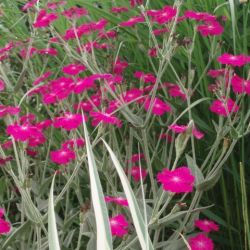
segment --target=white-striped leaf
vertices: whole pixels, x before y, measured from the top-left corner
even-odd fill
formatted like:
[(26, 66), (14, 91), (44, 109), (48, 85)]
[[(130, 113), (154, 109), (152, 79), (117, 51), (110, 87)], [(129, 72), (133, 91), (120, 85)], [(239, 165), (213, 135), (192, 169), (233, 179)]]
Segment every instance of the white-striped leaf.
[(112, 239), (111, 232), (109, 224), (109, 220), (108, 213), (101, 184), (95, 161), (94, 156), (90, 142), (85, 122), (83, 122), (85, 138), (87, 153), (89, 169), (90, 180), (91, 192), (92, 201), (96, 220), (97, 236), (97, 249), (108, 250), (113, 249), (112, 244)]
[(152, 250), (154, 249), (152, 243), (148, 234), (147, 226), (142, 216), (137, 202), (132, 189), (130, 185), (127, 177), (123, 170), (123, 169), (114, 153), (107, 143), (103, 140), (104, 143), (110, 155), (117, 172), (121, 181), (122, 187), (123, 185), (124, 192), (128, 201), (129, 206), (133, 221), (139, 241), (141, 245), (142, 249), (148, 250)]

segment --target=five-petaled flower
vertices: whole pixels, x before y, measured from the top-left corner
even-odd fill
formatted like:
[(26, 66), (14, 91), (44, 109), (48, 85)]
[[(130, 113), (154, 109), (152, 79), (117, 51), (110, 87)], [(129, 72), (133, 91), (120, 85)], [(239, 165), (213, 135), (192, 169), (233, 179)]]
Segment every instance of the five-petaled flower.
[(219, 116), (223, 116), (226, 117), (233, 113), (237, 113), (239, 110), (239, 106), (230, 98), (226, 99), (226, 98), (221, 99), (223, 100), (214, 100), (210, 106), (210, 111), (219, 115)]
[(61, 148), (61, 149), (53, 151), (50, 152), (51, 161), (57, 163), (55, 164), (60, 164), (64, 165), (67, 164), (76, 159), (76, 155), (74, 151), (70, 149), (66, 148)]
[(195, 226), (201, 230), (208, 233), (212, 231), (217, 231), (219, 230), (219, 226), (213, 221), (205, 219), (203, 220), (195, 220)]
[(246, 80), (242, 78), (235, 74), (232, 78), (231, 81), (231, 83), (233, 91), (235, 94), (240, 93), (240, 94), (245, 93), (249, 95), (250, 95), (250, 80)]
[(157, 178), (158, 182), (159, 182), (163, 185), (163, 189), (170, 192), (175, 193), (188, 193), (193, 191), (193, 189), (195, 178), (192, 174), (190, 170), (187, 166), (183, 166), (174, 170), (170, 170), (166, 168), (161, 171), (163, 172), (158, 173)]
[(86, 69), (86, 67), (84, 65), (80, 64), (70, 64), (68, 65), (63, 67), (62, 70), (63, 73), (71, 75), (77, 75)]
[(191, 248), (191, 250), (212, 250), (214, 249), (214, 245), (212, 240), (204, 234), (201, 233), (193, 237), (190, 237), (188, 241), (188, 242)]
[(156, 97), (154, 99), (148, 98), (147, 98), (145, 102), (144, 107), (146, 111), (151, 111), (155, 115), (161, 116), (165, 114), (167, 111), (167, 113), (171, 112), (172, 109), (170, 105), (167, 103)]
[(111, 231), (113, 236), (122, 237), (127, 234), (128, 234), (128, 230), (129, 224), (126, 218), (123, 214), (119, 214), (115, 216), (110, 218), (109, 221), (111, 229)]
[(234, 55), (226, 53), (223, 54), (217, 58), (217, 59), (219, 63), (228, 65), (241, 67), (246, 64), (249, 63), (250, 63), (250, 56), (247, 56), (243, 54), (238, 55)]
[(203, 24), (198, 26), (197, 28), (199, 32), (200, 32), (202, 36), (217, 36), (222, 34), (224, 30), (223, 26), (220, 23), (216, 21), (209, 21), (211, 22), (206, 22)]
[(37, 127), (33, 125), (27, 124), (21, 124), (23, 125), (16, 124), (12, 124), (8, 126), (6, 130), (7, 134), (12, 135), (15, 140), (24, 142), (29, 140), (30, 139), (39, 138), (43, 138), (44, 136), (41, 130)]
[(84, 116), (80, 114), (73, 114), (68, 112), (63, 115), (65, 116), (57, 117), (55, 119), (53, 124), (55, 128), (62, 128), (69, 131), (77, 128), (81, 125), (83, 121), (87, 121), (87, 117)]
[(109, 113), (105, 113), (97, 111), (92, 111), (88, 114), (91, 115), (89, 116), (93, 118), (92, 123), (93, 126), (97, 126), (98, 124), (102, 122), (106, 124), (109, 124), (114, 125), (118, 127), (121, 127), (122, 125), (122, 121), (113, 115)]
[(139, 182), (142, 178), (143, 181), (146, 177), (147, 175), (147, 170), (138, 166), (134, 166), (130, 169), (127, 169), (126, 172), (131, 175), (135, 182)]

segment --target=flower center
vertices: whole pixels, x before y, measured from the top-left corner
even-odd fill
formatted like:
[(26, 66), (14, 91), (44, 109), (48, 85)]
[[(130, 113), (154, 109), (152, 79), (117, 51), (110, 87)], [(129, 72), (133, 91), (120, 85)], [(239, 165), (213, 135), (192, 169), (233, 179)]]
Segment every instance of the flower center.
[(175, 183), (176, 181), (176, 183), (180, 181), (180, 178), (178, 176), (174, 176), (172, 179)]

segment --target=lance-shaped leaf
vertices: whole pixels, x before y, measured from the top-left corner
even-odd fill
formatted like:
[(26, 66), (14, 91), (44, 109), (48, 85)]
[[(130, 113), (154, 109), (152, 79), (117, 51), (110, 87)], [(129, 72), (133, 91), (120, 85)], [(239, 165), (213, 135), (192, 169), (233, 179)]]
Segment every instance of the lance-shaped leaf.
[(141, 245), (142, 249), (153, 250), (153, 246), (149, 236), (148, 233), (147, 226), (142, 216), (137, 202), (132, 189), (130, 185), (127, 177), (123, 170), (123, 169), (114, 153), (107, 143), (103, 140), (104, 143), (107, 149), (108, 150), (114, 165), (116, 169), (122, 184), (129, 206), (133, 221), (139, 241)]
[(112, 244), (112, 239), (111, 232), (109, 224), (109, 220), (108, 213), (101, 184), (95, 161), (94, 156), (90, 142), (85, 122), (83, 122), (85, 138), (87, 153), (89, 169), (90, 180), (91, 192), (92, 201), (94, 209), (95, 217), (96, 217), (97, 239), (97, 249), (99, 249), (108, 250), (113, 249)]
[(55, 176), (57, 175), (54, 175), (51, 186), (49, 199), (48, 210), (48, 236), (49, 250), (60, 250), (60, 247), (59, 242), (57, 229), (56, 225), (56, 221), (54, 207), (54, 199), (53, 195), (54, 189), (54, 184)]

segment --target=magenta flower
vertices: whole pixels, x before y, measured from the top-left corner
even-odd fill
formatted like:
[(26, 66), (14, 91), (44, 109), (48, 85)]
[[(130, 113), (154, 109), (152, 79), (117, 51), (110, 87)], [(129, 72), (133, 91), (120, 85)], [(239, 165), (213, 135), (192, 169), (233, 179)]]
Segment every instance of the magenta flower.
[(208, 75), (213, 78), (215, 78), (221, 76), (228, 75), (228, 70), (223, 68), (221, 69), (210, 69), (207, 74)]
[(128, 103), (134, 101), (135, 99), (137, 103), (141, 103), (143, 101), (142, 94), (143, 96), (143, 91), (139, 89), (135, 88), (129, 90), (124, 93), (123, 94), (123, 98), (124, 102)]
[(117, 197), (105, 196), (105, 200), (107, 203), (111, 203), (112, 202), (117, 204), (121, 206), (128, 207), (128, 202), (126, 198), (121, 197)]
[(26, 152), (28, 156), (35, 157), (38, 155), (38, 151), (27, 148), (26, 147)]
[(128, 67), (128, 63), (125, 61), (121, 61), (119, 58), (115, 63), (114, 61), (113, 68), (113, 72), (118, 75), (121, 75), (126, 68)]
[(87, 23), (85, 23), (75, 28), (71, 28), (67, 30), (66, 31), (65, 36), (64, 34), (64, 38), (67, 42), (67, 40), (75, 39), (76, 37), (81, 38), (81, 36), (90, 34), (92, 30), (93, 26), (94, 25)]
[(2, 144), (1, 145), (2, 148), (7, 150), (12, 148), (13, 145), (12, 140), (8, 140), (6, 141)]
[(188, 242), (192, 250), (212, 250), (214, 249), (214, 245), (212, 240), (208, 237), (205, 235), (201, 233), (193, 237), (190, 237)]
[(75, 110), (77, 111), (82, 109), (83, 111), (88, 112), (92, 110), (93, 108), (93, 106), (91, 102), (89, 101), (84, 101), (77, 104), (74, 104), (74, 110)]
[(41, 135), (33, 137), (31, 136), (28, 141), (28, 146), (31, 147), (36, 147), (45, 143), (46, 142), (46, 138), (42, 133)]
[(90, 100), (84, 101), (74, 105), (74, 109), (76, 110), (81, 109), (84, 111), (88, 112), (92, 110), (92, 109), (100, 106), (101, 104), (101, 98), (99, 94), (95, 95), (90, 96)]
[(203, 220), (195, 220), (195, 226), (204, 232), (207, 232), (208, 233), (212, 231), (217, 231), (219, 230), (219, 226), (213, 221), (205, 219)]
[(168, 143), (170, 143), (174, 140), (173, 139), (171, 135), (167, 133), (163, 133), (161, 134), (160, 134), (159, 138), (165, 140), (167, 140)]
[(28, 124), (19, 125), (17, 124), (12, 124), (8, 126), (7, 127), (6, 132), (14, 138), (15, 140), (24, 142), (27, 141), (32, 138), (39, 138), (43, 137), (43, 135), (40, 129), (39, 129), (35, 126)]
[(105, 19), (101, 18), (103, 19), (100, 19), (100, 20), (96, 22), (92, 22), (91, 25), (91, 29), (94, 31), (101, 31), (106, 27), (109, 22)]
[(129, 162), (134, 162), (132, 163), (136, 162), (141, 161), (141, 160), (146, 158), (145, 157), (143, 153), (139, 153), (141, 154), (133, 154), (129, 160)]
[(194, 126), (192, 130), (192, 132), (193, 136), (197, 139), (202, 139), (204, 137), (204, 133), (200, 131), (195, 127), (197, 126)]
[(46, 129), (50, 127), (53, 123), (50, 119), (46, 119), (46, 120), (41, 121), (36, 124), (36, 127), (40, 129)]
[(242, 78), (235, 74), (232, 78), (231, 81), (233, 92), (237, 94), (238, 93), (248, 93), (246, 94), (250, 95), (250, 80), (246, 80)]
[(162, 25), (174, 19), (175, 15), (176, 17), (177, 10), (171, 6), (166, 6), (161, 10), (151, 10), (147, 11), (148, 16), (151, 16), (153, 20), (153, 21), (157, 22), (157, 23)]
[(75, 83), (74, 89), (74, 93), (79, 94), (80, 94), (87, 90), (95, 87), (95, 81), (93, 77), (91, 76), (87, 76), (89, 77), (82, 78), (78, 78)]
[(69, 19), (76, 19), (81, 17), (84, 16), (88, 15), (88, 11), (86, 9), (77, 7), (75, 6), (71, 7), (72, 8), (65, 10), (63, 13), (62, 11), (62, 15)]
[(22, 11), (25, 11), (33, 7), (38, 1), (39, 0), (32, 0), (28, 2), (22, 7)]
[(121, 22), (119, 25), (123, 27), (127, 27), (134, 26), (139, 23), (141, 23), (145, 21), (145, 18), (142, 16), (133, 16), (135, 17), (131, 17), (128, 21)]
[[(42, 102), (47, 105), (50, 104), (56, 103), (58, 100), (62, 100), (66, 98), (67, 98), (70, 93), (66, 92), (61, 92), (59, 93), (55, 91), (55, 92), (46, 93), (43, 95)], [(59, 97), (60, 95), (60, 99)]]
[(172, 97), (179, 97), (183, 100), (185, 101), (187, 99), (186, 95), (181, 89), (178, 85), (170, 83), (166, 83), (164, 84), (168, 89), (168, 94)]
[(201, 25), (200, 24), (197, 28), (199, 32), (200, 32), (202, 36), (217, 36), (222, 34), (224, 30), (223, 26), (221, 26), (219, 22), (215, 21), (211, 21), (213, 22), (206, 22), (205, 24)]
[(63, 67), (62, 69), (63, 73), (71, 75), (76, 75), (85, 70), (87, 68), (84, 65), (80, 64), (70, 64), (68, 65)]
[(192, 19), (198, 21), (216, 21), (216, 16), (209, 14), (211, 13), (203, 12), (196, 12), (192, 10), (187, 10), (186, 12), (185, 10), (184, 16), (189, 19)]
[(134, 166), (130, 169), (127, 169), (126, 172), (132, 176), (135, 182), (139, 182), (142, 178), (143, 181), (146, 177), (147, 175), (147, 170), (143, 168), (141, 168), (138, 166)]
[(171, 112), (172, 108), (171, 107), (168, 103), (163, 102), (162, 100), (156, 97), (155, 98), (154, 100), (147, 98), (144, 105), (145, 110), (148, 111), (150, 110), (150, 106), (152, 106), (152, 113), (155, 115), (163, 116), (166, 112)]
[(51, 161), (52, 161), (57, 164), (61, 164), (63, 165), (67, 164), (76, 159), (76, 157), (75, 152), (67, 148), (63, 148), (55, 151), (51, 151), (50, 154)]
[(50, 104), (58, 102), (58, 101), (66, 99), (73, 91), (74, 87), (74, 83), (73, 79), (64, 77), (60, 77), (60, 78), (54, 80), (50, 82), (49, 83), (49, 84), (45, 86), (41, 86), (44, 88), (41, 88), (42, 92), (41, 93), (43, 97), (42, 100), (44, 104)]
[(226, 117), (232, 113), (237, 113), (240, 107), (230, 98), (229, 97), (226, 101), (225, 97), (223, 100), (214, 100), (210, 106), (210, 111), (219, 115), (222, 116)]
[(52, 22), (56, 20), (58, 17), (56, 13), (47, 13), (46, 10), (42, 9), (38, 14), (38, 16), (34, 24), (32, 25), (36, 28), (41, 28), (49, 26)]
[(110, 114), (116, 112), (120, 105), (120, 102), (117, 100), (111, 100), (113, 101), (109, 101), (108, 106), (105, 111), (106, 113)]
[(169, 29), (167, 28), (163, 28), (161, 29), (157, 29), (153, 30), (154, 35), (157, 36), (158, 36), (167, 32), (169, 32)]
[(98, 34), (98, 38), (103, 39), (113, 39), (117, 37), (118, 35), (118, 33), (117, 32), (113, 30), (108, 30), (110, 31), (100, 31)]
[(41, 55), (45, 55), (56, 56), (58, 55), (58, 51), (54, 48), (47, 48), (45, 49), (37, 50), (37, 53)]
[(242, 54), (238, 55), (234, 55), (226, 53), (223, 54), (217, 58), (218, 62), (222, 64), (225, 64), (235, 66), (241, 67), (246, 64), (250, 62), (250, 57)]
[(88, 42), (85, 44), (81, 45), (81, 48), (77, 48), (77, 52), (80, 53), (81, 51), (82, 50), (87, 52), (90, 53), (92, 52), (94, 48), (97, 49), (101, 49), (105, 50), (110, 46), (106, 43), (99, 43), (95, 41), (93, 42)]
[[(188, 128), (188, 126), (186, 125), (181, 125), (173, 124), (167, 127), (175, 133), (185, 133)], [(193, 136), (197, 139), (202, 139), (204, 137), (204, 133), (200, 131), (195, 127), (197, 126), (194, 126), (192, 130), (192, 132)]]
[(29, 58), (37, 52), (37, 49), (33, 47), (28, 48), (30, 49), (23, 48), (19, 53), (20, 55), (23, 59), (28, 58)]
[(26, 115), (22, 116), (19, 118), (19, 122), (22, 124), (26, 124), (26, 123), (30, 124), (34, 123), (34, 122), (36, 119), (36, 115), (33, 114), (33, 113), (29, 113)]
[(153, 57), (157, 57), (157, 48), (150, 48), (148, 51), (148, 56)]
[(80, 138), (76, 139), (71, 139), (66, 141), (62, 144), (62, 148), (67, 148), (74, 149), (75, 147), (80, 148), (78, 147), (83, 147), (85, 144), (85, 140)]
[(122, 125), (122, 121), (113, 115), (109, 114), (110, 113), (105, 113), (93, 111), (90, 111), (89, 115), (93, 118), (92, 123), (93, 126), (97, 126), (100, 122), (102, 122), (106, 124), (116, 125), (117, 127), (121, 127)]
[(82, 122), (87, 120), (87, 118), (86, 117), (81, 115), (82, 114), (73, 114), (68, 112), (64, 114), (64, 116), (59, 117), (55, 117), (54, 122), (53, 124), (55, 128), (62, 128), (68, 131), (78, 128), (82, 123)]
[(122, 237), (127, 234), (128, 234), (128, 230), (129, 224), (126, 218), (123, 214), (117, 214), (119, 215), (110, 218), (109, 221), (111, 229), (111, 232), (113, 236)]
[(51, 73), (53, 72), (49, 71), (47, 72), (46, 72), (35, 80), (33, 83), (34, 86), (39, 84), (40, 83), (44, 81), (53, 74)]
[(4, 81), (0, 79), (0, 92), (4, 91), (5, 89), (5, 82)]
[(5, 212), (3, 208), (0, 208), (0, 235), (6, 234), (10, 232), (11, 231), (11, 227), (10, 223), (6, 221), (6, 220), (1, 217), (3, 217)]
[(15, 115), (19, 113), (21, 111), (19, 107), (9, 106), (0, 105), (0, 118), (5, 116), (8, 115)]
[(190, 169), (186, 166), (182, 166), (172, 171), (166, 168), (161, 171), (163, 172), (158, 173), (157, 176), (157, 180), (163, 185), (163, 189), (170, 192), (175, 193), (185, 193), (192, 192), (194, 184), (195, 178), (191, 173)]
[(167, 127), (169, 128), (169, 129), (176, 133), (182, 133), (186, 132), (186, 131), (188, 127), (187, 125), (181, 125), (173, 124)]
[(146, 83), (154, 83), (156, 82), (156, 78), (153, 74), (149, 73), (145, 73), (140, 71), (136, 71), (134, 74), (134, 78), (135, 77)]
[(4, 158), (0, 158), (0, 166), (2, 166), (6, 165), (6, 163), (14, 159), (13, 158), (12, 156), (8, 156)]

